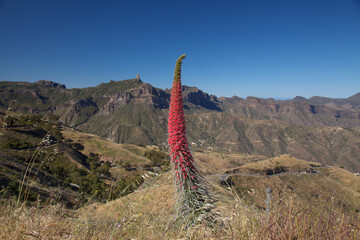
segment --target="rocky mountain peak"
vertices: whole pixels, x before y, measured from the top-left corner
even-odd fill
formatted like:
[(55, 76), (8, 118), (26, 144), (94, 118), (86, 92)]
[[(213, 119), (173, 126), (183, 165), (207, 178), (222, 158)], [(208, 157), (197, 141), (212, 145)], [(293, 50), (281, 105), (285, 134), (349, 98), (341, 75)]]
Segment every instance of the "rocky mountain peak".
[(348, 100), (352, 101), (356, 101), (360, 103), (360, 92), (358, 92), (358, 93), (348, 98)]
[(305, 102), (308, 100), (304, 97), (301, 96), (297, 96), (293, 99), (292, 100), (300, 102)]
[(210, 95), (195, 87), (193, 87), (183, 86), (183, 97), (184, 101), (186, 101), (192, 104), (203, 107), (207, 109), (216, 110), (216, 111), (220, 111), (216, 103), (218, 102), (217, 97), (213, 95)]
[(246, 99), (247, 102), (252, 103), (259, 103), (263, 100), (261, 99), (256, 97), (250, 96), (249, 95)]
[(35, 83), (40, 84), (48, 87), (60, 89), (66, 89), (66, 86), (63, 84), (57, 83), (52, 81), (46, 80), (39, 80), (39, 81)]

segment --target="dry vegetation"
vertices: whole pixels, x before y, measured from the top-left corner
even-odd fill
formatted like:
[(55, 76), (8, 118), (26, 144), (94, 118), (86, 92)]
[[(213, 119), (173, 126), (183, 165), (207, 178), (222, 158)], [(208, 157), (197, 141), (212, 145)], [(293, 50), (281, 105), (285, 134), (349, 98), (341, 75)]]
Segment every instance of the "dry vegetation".
[(253, 155), (248, 155), (239, 153), (219, 152), (212, 151), (208, 150), (195, 150), (193, 153), (194, 157), (197, 161), (198, 165), (200, 166), (204, 173), (209, 174), (221, 173), (229, 169), (235, 168), (248, 163), (256, 162), (267, 159), (263, 156)]
[(124, 163), (127, 162), (131, 163), (132, 165), (149, 163), (150, 161), (144, 157), (142, 157), (147, 149), (146, 147), (139, 147), (132, 145), (119, 144), (108, 141), (97, 136), (92, 134), (78, 132), (73, 131), (66, 129), (68, 130), (62, 131), (62, 133), (66, 139), (70, 139), (74, 142), (79, 143), (84, 146), (82, 153), (88, 156), (95, 151), (95, 152), (101, 156), (101, 160), (120, 163), (120, 162)]
[[(56, 195), (45, 202), (38, 200), (32, 204), (24, 203), (20, 204), (4, 199), (0, 199), (0, 220), (1, 224), (0, 239), (151, 239), (351, 239), (360, 239), (360, 177), (338, 167), (326, 167), (320, 164), (301, 160), (285, 155), (270, 159), (261, 156), (213, 152), (206, 150), (199, 150), (193, 154), (207, 179), (217, 180), (214, 175), (226, 175), (231, 181), (223, 181), (221, 186), (217, 181), (210, 181), (209, 185), (217, 200), (217, 210), (222, 214), (221, 223), (218, 227), (195, 226), (186, 230), (179, 222), (174, 213), (174, 192), (173, 179), (170, 172), (164, 172), (159, 175), (141, 172), (148, 175), (145, 182), (135, 192), (106, 203), (88, 203), (76, 211), (67, 209)], [(143, 157), (146, 151), (157, 147), (113, 144), (89, 134), (63, 131), (64, 138), (84, 145), (83, 154), (88, 155), (94, 151), (108, 160), (118, 159), (136, 164), (145, 164), (151, 161)], [(270, 214), (265, 211), (265, 189), (270, 187), (273, 191), (273, 199)], [(111, 168), (112, 175), (126, 176), (131, 173), (121, 168)], [(276, 176), (276, 170), (286, 174)], [(274, 172), (268, 176), (269, 170)]]
[[(262, 208), (258, 208), (253, 204), (246, 203), (235, 188), (230, 191), (216, 183), (209, 183), (213, 192), (218, 200), (217, 205), (223, 216), (223, 224), (211, 229), (205, 226), (196, 226), (185, 231), (175, 217), (173, 209), (174, 201), (172, 176), (169, 171), (158, 176), (154, 176), (135, 192), (116, 200), (103, 204), (97, 203), (88, 205), (76, 211), (66, 210), (61, 204), (37, 202), (33, 207), (19, 206), (3, 201), (0, 208), (0, 220), (2, 224), (0, 239), (360, 239), (359, 229), (360, 225), (359, 213), (344, 208), (335, 201), (316, 201), (303, 202), (301, 206), (293, 193), (292, 196), (284, 194), (282, 201), (274, 201), (271, 212), (267, 213)], [(259, 186), (265, 187), (272, 183), (278, 186), (284, 186), (272, 178), (263, 177), (263, 184), (257, 177)], [(330, 169), (337, 178), (348, 179), (341, 177), (341, 174), (347, 174), (335, 169)], [(275, 192), (273, 198), (277, 198)], [(260, 195), (258, 199), (264, 199)], [(310, 183), (304, 181), (305, 185)], [(283, 191), (288, 190), (284, 187)]]

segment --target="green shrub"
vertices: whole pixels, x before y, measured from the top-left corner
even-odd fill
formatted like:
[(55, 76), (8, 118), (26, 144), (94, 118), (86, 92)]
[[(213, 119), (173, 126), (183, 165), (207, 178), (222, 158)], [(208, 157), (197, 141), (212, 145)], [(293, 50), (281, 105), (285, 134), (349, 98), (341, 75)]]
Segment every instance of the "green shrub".
[(3, 176), (1, 177), (0, 178), (0, 192), (1, 192), (0, 196), (7, 198), (12, 196), (16, 197), (18, 195), (19, 183), (16, 181)]
[(90, 155), (87, 159), (86, 161), (89, 165), (91, 162), (99, 162), (100, 160), (100, 158), (98, 154), (90, 153)]
[(119, 180), (111, 196), (111, 200), (124, 196), (136, 190), (144, 181), (144, 180), (140, 175), (136, 175), (132, 177), (123, 178)]
[(29, 142), (19, 141), (10, 141), (12, 140), (5, 142), (3, 145), (4, 148), (15, 149), (19, 150), (22, 149), (26, 149), (34, 146), (31, 145), (33, 144), (27, 143)]
[(96, 172), (100, 174), (102, 174), (106, 176), (110, 176), (110, 172), (109, 171), (111, 167), (109, 162), (105, 162), (105, 163), (98, 167), (97, 166)]
[(97, 168), (101, 166), (99, 163), (95, 162), (91, 161), (93, 162), (90, 162), (90, 169), (92, 172), (96, 172)]
[(169, 165), (168, 156), (169, 155), (163, 152), (164, 151), (151, 150), (150, 151), (146, 151), (144, 155), (147, 158), (151, 161), (151, 166), (160, 166), (165, 165), (165, 166)]
[(80, 187), (80, 191), (82, 191), (94, 196), (99, 199), (104, 198), (106, 198), (107, 195), (106, 186), (103, 182), (101, 182), (99, 177), (94, 174), (88, 174), (80, 179), (80, 182), (78, 183)]

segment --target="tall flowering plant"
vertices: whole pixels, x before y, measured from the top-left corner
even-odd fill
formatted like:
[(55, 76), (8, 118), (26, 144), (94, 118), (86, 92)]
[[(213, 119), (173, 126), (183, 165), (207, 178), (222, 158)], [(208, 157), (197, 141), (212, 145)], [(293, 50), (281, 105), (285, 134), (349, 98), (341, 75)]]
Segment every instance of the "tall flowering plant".
[(176, 193), (176, 212), (178, 216), (185, 221), (187, 226), (190, 226), (198, 222), (207, 221), (213, 222), (215, 215), (213, 212), (214, 206), (213, 201), (205, 184), (204, 180), (199, 173), (190, 152), (185, 130), (185, 120), (183, 108), (181, 81), (181, 69), (182, 61), (186, 55), (184, 54), (179, 57), (176, 62), (174, 78), (173, 84), (171, 92), (170, 107), (168, 123), (168, 142), (170, 150), (170, 154), (174, 169), (174, 173)]

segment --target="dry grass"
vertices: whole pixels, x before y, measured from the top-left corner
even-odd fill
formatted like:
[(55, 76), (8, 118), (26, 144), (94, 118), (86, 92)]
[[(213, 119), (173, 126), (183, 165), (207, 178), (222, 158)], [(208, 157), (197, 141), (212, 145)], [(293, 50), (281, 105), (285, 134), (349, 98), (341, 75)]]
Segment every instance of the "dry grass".
[(139, 147), (134, 145), (119, 144), (105, 140), (95, 135), (86, 133), (74, 132), (70, 130), (66, 130), (61, 132), (65, 138), (81, 144), (84, 146), (84, 150), (82, 150), (82, 153), (88, 156), (92, 153), (95, 153), (101, 156), (101, 160), (113, 162), (128, 162), (132, 164), (147, 164), (151, 162), (143, 156), (145, 152), (146, 148)]
[(212, 189), (218, 199), (218, 209), (222, 214), (223, 225), (212, 228), (200, 225), (186, 230), (178, 223), (173, 210), (174, 201), (172, 176), (170, 172), (155, 177), (135, 192), (124, 197), (105, 204), (92, 204), (76, 211), (66, 210), (63, 206), (49, 202), (41, 204), (37, 202), (33, 207), (17, 206), (10, 203), (2, 202), (0, 206), (0, 222), (2, 222), (2, 231), (0, 231), (0, 239), (130, 239), (280, 239), (360, 239), (359, 229), (360, 223), (358, 213), (349, 213), (333, 202), (320, 201), (321, 204), (310, 203), (305, 206), (299, 206), (291, 197), (274, 205), (271, 212), (267, 213), (263, 210), (246, 205), (240, 197), (214, 184)]
[[(274, 191), (274, 196), (280, 197), (273, 204), (271, 212), (267, 213), (262, 209), (263, 195), (253, 196), (253, 202), (246, 202), (246, 197), (238, 195), (239, 191), (234, 187), (233, 191), (229, 191), (217, 184), (210, 184), (212, 191), (217, 199), (218, 211), (222, 213), (221, 224), (213, 228), (198, 225), (186, 230), (179, 222), (174, 213), (174, 191), (172, 175), (168, 172), (151, 178), (136, 191), (122, 198), (103, 204), (97, 203), (88, 205), (76, 211), (69, 210), (56, 201), (43, 203), (38, 201), (29, 208), (25, 204), (19, 205), (6, 201), (0, 202), (0, 220), (1, 224), (0, 239), (77, 239), (81, 240), (104, 239), (215, 239), (360, 239), (359, 229), (360, 225), (359, 214), (342, 207), (343, 199), (347, 199), (346, 205), (350, 205), (352, 200), (358, 202), (359, 196), (358, 188), (349, 188), (359, 179), (350, 177), (349, 173), (336, 169), (317, 177), (308, 175), (276, 177), (271, 179), (244, 177), (240, 179), (243, 188), (256, 186), (255, 194), (263, 194), (263, 190), (271, 185)], [(204, 169), (211, 164), (210, 172), (216, 172), (229, 167), (236, 167), (247, 163), (249, 169), (263, 169), (275, 167), (280, 164), (294, 169), (297, 167), (306, 168), (310, 163), (285, 156), (264, 161), (254, 165), (250, 162), (257, 162), (263, 159), (242, 155), (224, 155), (220, 154), (198, 153), (198, 162)], [(113, 149), (118, 154), (122, 153), (129, 158), (136, 156), (140, 148), (130, 146), (122, 147), (118, 144), (111, 145), (99, 138), (93, 141), (91, 136), (82, 135), (73, 141), (84, 143), (86, 152), (96, 148), (103, 154), (113, 158)], [(294, 198), (294, 192), (285, 193), (288, 189), (283, 186), (290, 186), (301, 195), (310, 190), (310, 194), (318, 194), (319, 201), (306, 201)], [(331, 191), (336, 192), (338, 197), (331, 201), (331, 194), (325, 196), (330, 186), (332, 186)], [(225, 159), (230, 157), (234, 161), (226, 163)], [(209, 156), (206, 161), (205, 154)]]
[(200, 166), (204, 173), (209, 174), (219, 173), (232, 168), (238, 167), (245, 164), (255, 162), (267, 159), (263, 156), (249, 155), (237, 153), (223, 153), (207, 150), (202, 150), (200, 151), (193, 151), (194, 158), (199, 166)]
[[(117, 208), (111, 217), (105, 213), (95, 215), (70, 212), (58, 205), (48, 205), (43, 208), (31, 207), (33, 208), (17, 207), (8, 204), (0, 207), (2, 227), (0, 234), (0, 239), (121, 239), (255, 239), (359, 239), (359, 216), (353, 215), (346, 215), (340, 211), (335, 211), (329, 206), (325, 205), (320, 208), (297, 209), (293, 204), (282, 206), (274, 210), (269, 214), (249, 209), (239, 201), (232, 209), (230, 216), (226, 218), (226, 224), (213, 228), (199, 225), (187, 230), (177, 223), (177, 219), (173, 216), (171, 209), (164, 208), (154, 213), (144, 211), (140, 208), (136, 208), (128, 199), (122, 202), (122, 208)], [(148, 208), (153, 207), (150, 201)]]
[(297, 206), (303, 208), (307, 206), (309, 202), (315, 205), (320, 206), (327, 202), (331, 202), (339, 208), (339, 206), (343, 206), (345, 211), (355, 211), (360, 209), (360, 193), (342, 185), (339, 182), (322, 175), (297, 174), (299, 175), (291, 175), (268, 177), (235, 176), (231, 178), (234, 189), (247, 204), (255, 206), (256, 208), (265, 209), (265, 200), (266, 198), (265, 189), (270, 188), (272, 189), (273, 201), (280, 205), (292, 199)]
[(360, 179), (359, 177), (354, 175), (355, 174), (349, 174), (349, 171), (346, 170), (338, 167), (329, 167), (331, 168), (321, 169), (319, 170), (328, 177), (328, 178), (333, 179), (339, 182), (345, 187), (347, 187), (352, 189), (355, 191), (360, 193)]
[(281, 169), (287, 172), (301, 172), (305, 171), (310, 170), (314, 167), (322, 167), (323, 165), (319, 163), (302, 160), (293, 157), (287, 154), (285, 154), (280, 156), (261, 161), (255, 163), (251, 163), (245, 164), (238, 168), (228, 170), (227, 172), (237, 172), (260, 173), (264, 173), (270, 169), (274, 170), (277, 169)]

